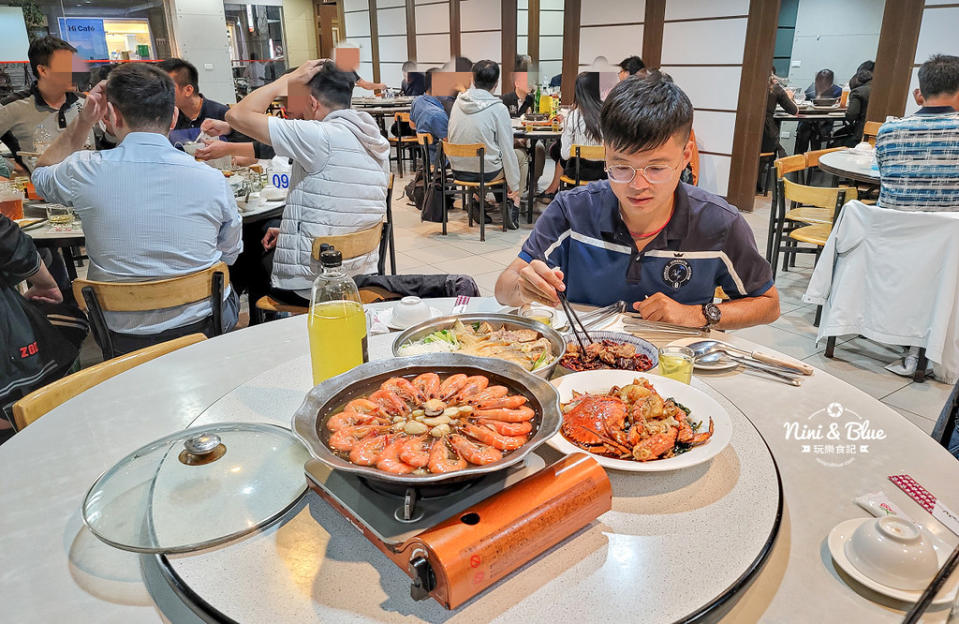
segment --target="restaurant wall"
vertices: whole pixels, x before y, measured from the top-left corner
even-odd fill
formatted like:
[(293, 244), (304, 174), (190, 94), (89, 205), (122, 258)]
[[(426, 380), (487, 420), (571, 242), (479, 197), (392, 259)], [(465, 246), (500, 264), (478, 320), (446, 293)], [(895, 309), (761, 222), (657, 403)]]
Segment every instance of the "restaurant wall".
[(226, 19), (222, 0), (166, 0), (168, 20), (176, 45), (175, 54), (192, 62), (198, 68), (200, 91), (208, 98), (226, 104), (236, 103), (236, 94), (232, 73), (228, 38), (225, 23)]
[(885, 4), (885, 0), (845, 0), (838, 2), (831, 0), (799, 0), (789, 74), (790, 85), (806, 87), (813, 83), (816, 72), (825, 67), (834, 71), (836, 84), (847, 83), (861, 62), (875, 59)]
[(369, 4), (369, 0), (343, 0), (344, 28), (347, 42), (358, 44), (360, 51), (360, 64), (357, 71), (361, 78), (370, 81), (374, 80), (371, 26)]
[(461, 55), (470, 59), (474, 62), (485, 59), (502, 63), (502, 16), (501, 3), (497, 0), (460, 0), (459, 4), (460, 14), (460, 41)]
[(906, 102), (905, 114), (909, 115), (919, 109), (912, 95), (913, 90), (918, 87), (918, 67), (934, 54), (947, 54), (959, 56), (959, 42), (956, 38), (956, 27), (959, 23), (959, 7), (949, 0), (926, 0), (926, 5), (923, 12), (911, 81), (908, 91), (904, 95)]
[(402, 70), (402, 64), (408, 60), (406, 15), (405, 0), (376, 0), (376, 7), (379, 61), (379, 80), (390, 86), (399, 87), (403, 81)]
[(428, 67), (436, 67), (448, 62), (451, 56), (450, 35), (450, 5), (448, 1), (436, 2), (432, 0), (415, 0), (415, 22), (417, 63)]
[(645, 0), (583, 0), (580, 6), (580, 33), (578, 63), (580, 71), (590, 68), (597, 57), (603, 56), (612, 64), (617, 64), (627, 57), (633, 55), (642, 56), (645, 12)]
[(700, 188), (725, 196), (728, 189), (743, 60), (743, 54), (750, 0), (718, 0), (708, 3), (691, 0), (667, 0), (665, 8), (661, 67), (688, 95), (694, 107), (694, 129), (700, 156)]
[(286, 47), (285, 51), (288, 67), (294, 67), (308, 60), (316, 59), (318, 56), (314, 14), (314, 8), (312, 0), (283, 0), (283, 28)]

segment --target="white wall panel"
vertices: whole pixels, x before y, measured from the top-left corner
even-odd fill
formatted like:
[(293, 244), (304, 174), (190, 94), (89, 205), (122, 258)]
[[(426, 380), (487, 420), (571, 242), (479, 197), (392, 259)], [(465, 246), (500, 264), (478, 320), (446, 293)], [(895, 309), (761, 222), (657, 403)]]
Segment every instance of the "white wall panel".
[(732, 153), (734, 130), (736, 119), (736, 113), (731, 113), (707, 111), (695, 111), (693, 128), (696, 136), (697, 146), (702, 150), (728, 154)]
[(663, 66), (662, 71), (669, 74), (676, 84), (680, 86), (690, 99), (694, 107), (720, 109), (736, 110), (738, 103), (738, 95), (741, 76), (741, 67), (675, 67)]
[(664, 23), (662, 64), (695, 64), (699, 63), (722, 64), (742, 63), (747, 19), (741, 19)]
[(405, 7), (405, 0), (377, 0), (376, 5), (378, 9), (381, 9), (395, 7)]
[[(373, 70), (373, 64), (370, 62), (361, 62), (357, 72), (361, 78), (372, 82), (374, 73)], [(361, 95), (372, 95), (372, 93), (363, 89), (359, 89), (355, 92)]]
[(502, 11), (500, 7), (500, 3), (489, 0), (460, 0), (460, 27), (462, 31), (501, 29), (502, 25)]
[(645, 14), (645, 0), (587, 0), (581, 3), (581, 25), (598, 24), (610, 24), (644, 22)]
[(540, 35), (559, 35), (563, 34), (564, 20), (563, 12), (552, 11), (540, 11)]
[(517, 36), (517, 55), (526, 55), (528, 52), (528, 36)]
[(449, 34), (439, 34), (437, 35), (417, 35), (416, 39), (417, 61), (437, 65), (448, 62), (450, 58), (450, 38)]
[(406, 62), (408, 54), (406, 35), (398, 36), (381, 36), (378, 41), (379, 45), (379, 54), (381, 62)]
[(345, 24), (347, 39), (353, 40), (359, 37), (369, 37), (371, 33), (370, 20), (370, 16), (369, 11), (358, 11), (344, 14)]
[(359, 56), (361, 62), (365, 62), (372, 63), (372, 38), (368, 36), (366, 37), (348, 37), (349, 41), (353, 42), (359, 45)]
[(556, 10), (562, 10), (565, 8), (565, 4), (564, 0), (540, 0), (540, 6), (541, 10), (543, 9)]
[(912, 71), (911, 79), (908, 91), (906, 97), (906, 102), (904, 114), (908, 116), (912, 114), (919, 109), (919, 105), (915, 101), (913, 94), (913, 91), (919, 87), (918, 76), (918, 67), (914, 67)]
[(731, 157), (706, 154), (700, 154), (700, 165), (698, 186), (710, 192), (723, 196), (727, 194), (731, 162)]
[[(562, 61), (544, 61), (540, 63), (540, 72), (548, 84), (553, 76), (560, 75), (562, 72)], [(539, 79), (540, 85), (543, 81), (543, 79)]]
[(521, 36), (527, 36), (529, 28), (528, 23), (528, 10), (521, 10), (517, 12), (517, 33)]
[(550, 60), (562, 59), (563, 55), (563, 36), (540, 36), (540, 58)]
[(626, 26), (588, 27), (581, 28), (580, 39), (579, 64), (590, 65), (597, 56), (605, 56), (611, 64), (615, 64), (632, 55), (642, 55), (643, 39), (643, 25), (630, 25)]
[(369, 0), (343, 0), (343, 6), (344, 12), (363, 10), (369, 10)]
[(461, 52), (464, 57), (471, 59), (474, 63), (485, 59), (500, 63), (502, 55), (502, 49), (501, 34), (498, 30), (494, 32), (461, 33)]
[(448, 33), (450, 29), (450, 16), (448, 3), (420, 6), (416, 6), (415, 11), (416, 32), (425, 34), (438, 33)]
[(377, 11), (377, 26), (379, 35), (406, 35), (406, 13), (405, 8), (399, 8), (381, 9)]
[(959, 54), (959, 42), (957, 42), (957, 30), (959, 30), (959, 7), (924, 9), (915, 59), (915, 63), (920, 64), (926, 61), (932, 54), (948, 54), (955, 55)]
[(403, 79), (402, 68), (402, 63), (382, 62), (380, 64), (380, 82), (382, 82), (393, 88), (400, 88)]
[(667, 0), (665, 11), (665, 20), (690, 19), (713, 17), (719, 17), (735, 15), (748, 15), (749, 0)]

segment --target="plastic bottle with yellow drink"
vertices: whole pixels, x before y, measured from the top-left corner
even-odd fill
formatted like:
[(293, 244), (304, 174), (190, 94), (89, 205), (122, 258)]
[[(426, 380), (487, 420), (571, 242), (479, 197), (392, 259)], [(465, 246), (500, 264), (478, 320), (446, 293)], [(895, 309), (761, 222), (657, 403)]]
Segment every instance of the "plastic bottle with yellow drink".
[(314, 281), (308, 322), (308, 328), (314, 385), (351, 369), (368, 361), (367, 329), (366, 318), (356, 284), (342, 269), (342, 253), (330, 247), (321, 252), (322, 272)]

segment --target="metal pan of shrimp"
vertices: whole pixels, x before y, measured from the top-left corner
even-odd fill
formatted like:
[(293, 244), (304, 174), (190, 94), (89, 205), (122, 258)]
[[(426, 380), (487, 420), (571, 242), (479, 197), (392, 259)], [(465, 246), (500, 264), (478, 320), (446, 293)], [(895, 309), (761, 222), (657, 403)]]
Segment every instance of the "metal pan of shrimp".
[(592, 453), (625, 460), (648, 461), (669, 458), (708, 442), (713, 433), (712, 418), (707, 431), (698, 431), (700, 422), (694, 425), (688, 419), (689, 411), (672, 399), (663, 399), (646, 379), (635, 379), (632, 384), (612, 388), (605, 394), (574, 394), (573, 399), (562, 406), (563, 413), (562, 435), (573, 444)]
[(391, 474), (404, 475), (419, 475), (454, 472), (475, 465), (486, 465), (500, 460), (507, 454), (523, 446), (531, 438), (535, 413), (525, 396), (514, 394), (504, 385), (491, 385), (487, 376), (454, 374), (443, 379), (436, 373), (424, 373), (414, 378), (392, 377), (366, 397), (354, 399), (327, 420), (325, 426), (330, 432), (328, 446), (342, 457), (357, 465), (370, 466)]

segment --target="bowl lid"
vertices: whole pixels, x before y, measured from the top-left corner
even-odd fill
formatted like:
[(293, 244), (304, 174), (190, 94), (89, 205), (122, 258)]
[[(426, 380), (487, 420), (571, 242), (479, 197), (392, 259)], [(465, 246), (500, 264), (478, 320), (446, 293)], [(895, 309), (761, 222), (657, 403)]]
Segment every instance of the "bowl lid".
[(310, 454), (288, 430), (274, 425), (255, 423), (225, 423), (184, 430), (159, 439), (129, 454), (98, 478), (86, 495), (82, 507), (83, 521), (99, 539), (117, 548), (144, 553), (186, 552), (206, 548), (241, 536), (272, 522), (297, 501), (307, 488), (303, 467)]

